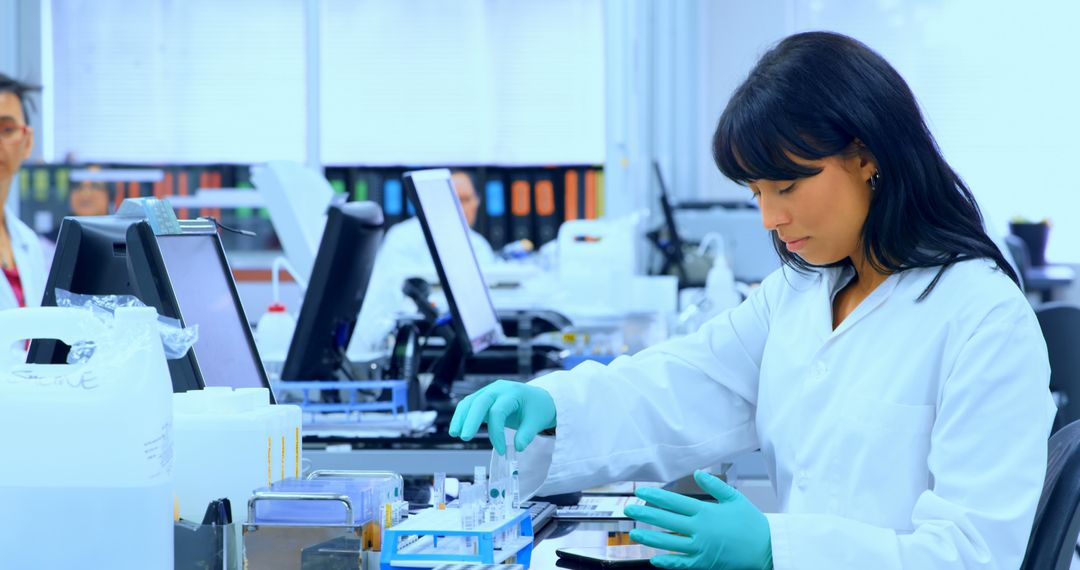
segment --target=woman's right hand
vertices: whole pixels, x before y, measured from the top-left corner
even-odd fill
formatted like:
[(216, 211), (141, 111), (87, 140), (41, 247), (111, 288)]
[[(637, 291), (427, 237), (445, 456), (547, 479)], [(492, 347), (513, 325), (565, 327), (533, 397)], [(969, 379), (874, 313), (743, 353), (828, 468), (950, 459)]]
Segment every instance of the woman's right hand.
[(488, 424), (488, 433), (493, 447), (501, 455), (505, 455), (505, 444), (504, 427), (517, 430), (514, 444), (517, 451), (523, 451), (542, 430), (556, 428), (556, 410), (554, 400), (546, 390), (523, 383), (503, 380), (498, 380), (465, 398), (457, 406), (449, 427), (449, 435), (468, 441), (474, 438), (482, 423)]

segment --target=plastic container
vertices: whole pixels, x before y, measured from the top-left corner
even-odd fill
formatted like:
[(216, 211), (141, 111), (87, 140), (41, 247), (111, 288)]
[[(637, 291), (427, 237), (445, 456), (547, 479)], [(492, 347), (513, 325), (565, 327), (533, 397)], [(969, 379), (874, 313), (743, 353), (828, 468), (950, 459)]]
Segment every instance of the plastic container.
[(736, 287), (734, 276), (726, 258), (721, 251), (716, 257), (710, 270), (707, 275), (704, 293), (710, 304), (710, 314), (714, 315), (724, 310), (738, 306), (741, 302), (742, 298)]
[(346, 496), (351, 500), (353, 509), (353, 523), (358, 525), (377, 520), (379, 508), (377, 501), (382, 488), (378, 480), (344, 479), (298, 480), (293, 479), (275, 482), (272, 486), (256, 491), (265, 495), (266, 499), (255, 504), (255, 520), (249, 522), (253, 524), (271, 523), (300, 525), (339, 522), (343, 520), (343, 509), (341, 505), (330, 501), (310, 501), (306, 502), (273, 500), (273, 493), (298, 494), (333, 494)]
[(303, 412), (300, 406), (294, 405), (277, 404), (273, 406), (281, 415), (286, 428), (285, 441), (285, 460), (283, 465), (284, 473), (283, 479), (300, 479), (302, 475), (302, 432)]
[(295, 329), (296, 322), (293, 316), (287, 312), (285, 306), (279, 303), (269, 305), (267, 312), (259, 320), (256, 326), (255, 338), (261, 358), (267, 363), (268, 373), (275, 373), (280, 374), (280, 368), (286, 358)]
[[(173, 560), (172, 433), (171, 380), (152, 308), (118, 308), (110, 326), (83, 309), (48, 307), (0, 311), (0, 464), (0, 547), (5, 568), (75, 568), (87, 566), (116, 569), (172, 568)], [(25, 339), (58, 339), (66, 343), (94, 340), (97, 346), (88, 362), (72, 365), (22, 365), (8, 347)]]
[(247, 500), (255, 489), (269, 485), (273, 481), (272, 458), (274, 454), (266, 417), (255, 410), (259, 409), (251, 397), (228, 388), (206, 389), (176, 395), (174, 399), (175, 471), (175, 485), (182, 518), (190, 520), (200, 520), (209, 502), (226, 496), (232, 504), (234, 522), (245, 523)]
[(283, 416), (270, 404), (269, 390), (262, 388), (239, 388), (235, 390), (236, 396), (245, 400), (245, 405), (249, 407), (248, 411), (260, 425), (265, 434), (266, 447), (267, 451), (268, 481), (273, 482), (284, 478), (284, 467), (286, 446), (285, 435), (286, 429)]
[(299, 406), (282, 404), (270, 405), (269, 389), (263, 388), (237, 388), (235, 392), (247, 396), (255, 407), (255, 411), (267, 420), (271, 447), (273, 456), (271, 460), (272, 482), (287, 479), (298, 479), (299, 477), (302, 411)]
[(384, 530), (380, 560), (380, 570), (392, 570), (402, 566), (426, 567), (457, 562), (488, 565), (513, 563), (530, 566), (534, 537), (531, 518), (527, 510), (511, 511), (510, 516), (496, 521), (477, 523), (466, 531), (460, 508), (440, 510), (431, 508), (412, 515), (400, 524)]

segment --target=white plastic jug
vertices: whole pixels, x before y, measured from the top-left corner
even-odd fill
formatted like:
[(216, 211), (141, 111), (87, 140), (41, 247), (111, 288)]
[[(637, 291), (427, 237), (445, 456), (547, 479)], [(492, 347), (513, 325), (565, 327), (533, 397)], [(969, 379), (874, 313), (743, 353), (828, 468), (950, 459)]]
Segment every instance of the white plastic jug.
[(300, 408), (294, 405), (280, 404), (270, 405), (269, 389), (263, 388), (236, 388), (236, 392), (250, 398), (258, 413), (267, 419), (272, 440), (270, 447), (274, 455), (271, 461), (272, 480), (299, 479), (300, 431), (302, 420), (302, 413)]
[(200, 521), (210, 501), (224, 497), (230, 499), (234, 523), (246, 522), (247, 502), (254, 490), (272, 483), (272, 467), (273, 449), (269, 447), (265, 418), (258, 415), (250, 398), (227, 387), (216, 387), (176, 394), (174, 402), (176, 472), (175, 483), (182, 518)]
[[(173, 566), (171, 382), (153, 308), (119, 308), (112, 326), (105, 324), (83, 309), (47, 307), (0, 311), (0, 466), (0, 566), (7, 568), (56, 568), (165, 569)], [(96, 350), (86, 363), (71, 365), (25, 365), (11, 353), (11, 344), (26, 339), (58, 339), (64, 342), (96, 341)]]
[(255, 330), (255, 339), (260, 354), (265, 362), (275, 364), (276, 372), (280, 373), (280, 366), (286, 359), (295, 330), (296, 322), (293, 316), (287, 312), (285, 306), (279, 303), (273, 303), (259, 320)]

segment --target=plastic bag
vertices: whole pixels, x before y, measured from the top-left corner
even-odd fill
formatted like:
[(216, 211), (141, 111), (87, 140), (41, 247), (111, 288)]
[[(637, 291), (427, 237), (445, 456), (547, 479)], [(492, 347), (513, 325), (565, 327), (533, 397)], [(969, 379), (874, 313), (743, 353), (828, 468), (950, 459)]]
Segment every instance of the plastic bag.
[[(76, 294), (63, 289), (56, 288), (56, 306), (61, 307), (80, 308), (90, 310), (92, 314), (104, 323), (111, 324), (117, 307), (147, 307), (137, 298), (130, 295), (111, 295), (99, 296)], [(183, 327), (179, 321), (159, 314), (157, 326), (166, 358), (172, 360), (183, 358), (198, 339), (198, 325)], [(68, 364), (84, 363), (90, 358), (96, 347), (95, 342), (78, 342), (71, 346), (67, 360)]]

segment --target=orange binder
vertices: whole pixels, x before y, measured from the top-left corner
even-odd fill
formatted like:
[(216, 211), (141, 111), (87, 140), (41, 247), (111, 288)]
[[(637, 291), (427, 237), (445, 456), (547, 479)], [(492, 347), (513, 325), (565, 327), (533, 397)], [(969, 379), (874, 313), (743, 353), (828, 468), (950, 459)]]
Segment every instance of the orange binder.
[(584, 219), (595, 219), (598, 217), (597, 190), (597, 172), (592, 169), (588, 169), (585, 174)]
[(553, 181), (546, 177), (537, 180), (535, 187), (536, 205), (536, 244), (541, 245), (556, 238), (559, 223), (556, 216), (555, 193)]
[(511, 187), (511, 236), (512, 240), (532, 239), (531, 224), (530, 218), (531, 214), (530, 185), (528, 181), (523, 179), (513, 180)]
[(564, 218), (566, 221), (575, 220), (580, 217), (579, 210), (579, 175), (577, 170), (573, 169), (568, 169), (565, 174), (564, 181)]

